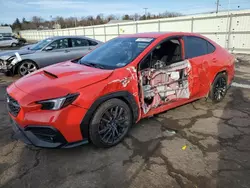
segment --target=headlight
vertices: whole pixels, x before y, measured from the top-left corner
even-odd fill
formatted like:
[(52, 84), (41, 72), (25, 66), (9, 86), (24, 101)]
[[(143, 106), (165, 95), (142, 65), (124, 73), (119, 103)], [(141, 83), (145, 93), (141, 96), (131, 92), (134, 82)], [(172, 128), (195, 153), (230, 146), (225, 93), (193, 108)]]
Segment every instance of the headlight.
[(13, 56), (11, 57), (6, 60), (7, 64), (8, 65), (17, 57)]
[(42, 105), (41, 109), (46, 110), (58, 110), (63, 108), (71, 104), (72, 104), (72, 102), (76, 100), (76, 99), (79, 95), (79, 93), (74, 93), (76, 94), (70, 94), (64, 97), (53, 99), (46, 100), (40, 101), (37, 102), (37, 103)]

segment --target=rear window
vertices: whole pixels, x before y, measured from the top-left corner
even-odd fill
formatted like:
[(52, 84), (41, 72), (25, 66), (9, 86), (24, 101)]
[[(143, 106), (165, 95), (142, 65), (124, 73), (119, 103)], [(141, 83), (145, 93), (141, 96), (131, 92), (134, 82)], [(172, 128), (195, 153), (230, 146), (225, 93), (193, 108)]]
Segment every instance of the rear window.
[(4, 40), (12, 40), (12, 38), (6, 37), (4, 38), (2, 39)]
[(213, 53), (215, 51), (215, 47), (209, 42), (207, 42), (207, 50), (208, 54)]
[(85, 39), (77, 38), (73, 38), (72, 40), (71, 38), (72, 43), (72, 47), (78, 47), (89, 46), (89, 41)]
[(203, 39), (198, 37), (188, 36), (186, 37), (185, 38), (185, 46), (186, 58), (192, 58), (200, 56), (207, 54), (207, 41)]
[(89, 45), (92, 46), (96, 46), (98, 43), (94, 41), (89, 40)]

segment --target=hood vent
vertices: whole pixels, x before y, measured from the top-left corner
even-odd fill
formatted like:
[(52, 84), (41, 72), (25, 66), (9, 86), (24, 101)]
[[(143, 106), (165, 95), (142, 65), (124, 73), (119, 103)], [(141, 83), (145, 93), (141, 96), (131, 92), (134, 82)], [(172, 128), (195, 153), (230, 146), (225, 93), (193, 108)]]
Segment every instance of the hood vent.
[(55, 78), (58, 78), (58, 76), (49, 72), (44, 70), (43, 72), (48, 75)]

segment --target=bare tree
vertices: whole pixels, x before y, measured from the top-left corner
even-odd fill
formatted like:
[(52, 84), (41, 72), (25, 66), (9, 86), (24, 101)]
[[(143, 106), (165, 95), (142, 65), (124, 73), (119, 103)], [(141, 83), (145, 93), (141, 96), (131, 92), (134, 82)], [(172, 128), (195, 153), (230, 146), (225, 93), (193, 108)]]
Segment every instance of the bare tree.
[(103, 14), (100, 14), (95, 17), (92, 16), (82, 17), (79, 19), (75, 18), (77, 17), (72, 17), (64, 18), (60, 16), (57, 17), (52, 20), (48, 21), (49, 20), (45, 20), (38, 16), (33, 16), (31, 20), (27, 21), (24, 17), (20, 23), (19, 19), (14, 20), (16, 21), (12, 24), (13, 29), (18, 29), (16, 30), (25, 29), (52, 29), (55, 23), (59, 24), (61, 28), (73, 27), (78, 26), (82, 26), (97, 25), (104, 24), (110, 21), (111, 20), (123, 19), (124, 20), (133, 20), (135, 21), (140, 20), (165, 18), (170, 17), (174, 17), (181, 16), (182, 14), (174, 12), (165, 11), (164, 13), (158, 14), (153, 14), (147, 13), (147, 17), (146, 15), (140, 15), (136, 13), (134, 15), (130, 15), (126, 14), (121, 17), (112, 14), (105, 17), (104, 16)]
[(32, 21), (36, 26), (38, 28), (44, 20), (40, 17), (36, 16), (33, 16), (32, 19)]

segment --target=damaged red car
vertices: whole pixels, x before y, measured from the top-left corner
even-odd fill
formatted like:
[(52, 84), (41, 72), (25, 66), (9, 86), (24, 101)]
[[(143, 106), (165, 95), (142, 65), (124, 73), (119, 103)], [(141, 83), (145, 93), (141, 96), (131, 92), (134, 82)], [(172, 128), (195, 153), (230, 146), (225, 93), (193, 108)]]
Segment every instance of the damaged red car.
[(234, 57), (213, 41), (198, 34), (177, 32), (167, 33), (146, 33), (126, 35), (113, 39), (99, 47), (79, 60), (64, 62), (41, 69), (16, 81), (7, 88), (7, 105), (16, 137), (21, 139), (26, 143), (41, 147), (55, 148), (60, 147), (66, 148), (80, 145), (90, 141), (98, 147), (111, 147), (122, 141), (133, 124), (144, 118), (204, 97), (208, 97), (214, 102), (220, 102), (225, 96), (228, 88), (232, 82), (234, 75)]

